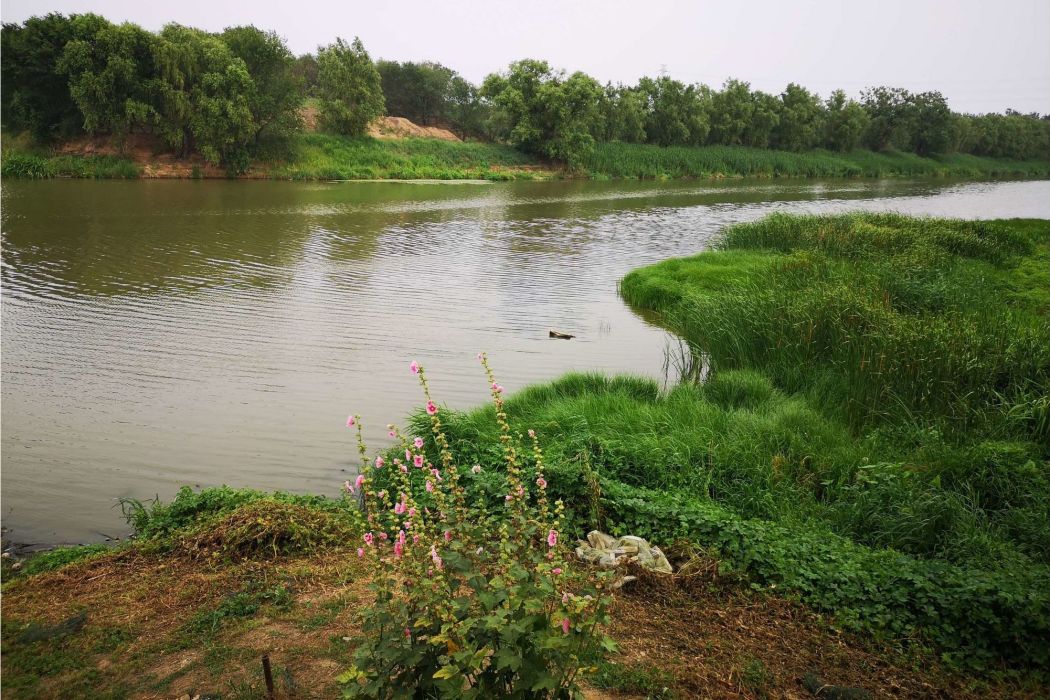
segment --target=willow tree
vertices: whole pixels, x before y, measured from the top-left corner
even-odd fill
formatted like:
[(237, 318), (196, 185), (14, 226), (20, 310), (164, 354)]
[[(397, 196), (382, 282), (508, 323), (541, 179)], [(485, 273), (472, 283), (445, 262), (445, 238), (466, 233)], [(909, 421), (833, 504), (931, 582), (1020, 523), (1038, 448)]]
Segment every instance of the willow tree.
[(318, 92), (320, 100), (319, 116), (321, 124), (325, 129), (341, 134), (355, 136), (364, 135), (369, 123), (383, 114), (385, 106), (380, 74), (360, 40), (356, 37), (350, 45), (339, 37), (336, 42), (318, 50)]

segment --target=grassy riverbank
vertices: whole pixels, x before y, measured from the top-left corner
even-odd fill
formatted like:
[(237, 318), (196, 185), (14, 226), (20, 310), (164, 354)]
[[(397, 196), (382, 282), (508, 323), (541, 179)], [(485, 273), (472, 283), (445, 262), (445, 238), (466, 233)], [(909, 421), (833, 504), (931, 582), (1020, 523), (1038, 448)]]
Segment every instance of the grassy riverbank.
[[(594, 527), (646, 537), (672, 550), (685, 573), (668, 582), (645, 581), (616, 596), (611, 633), (622, 647), (616, 663), (604, 662), (589, 684), (651, 697), (763, 697), (805, 693), (800, 679), (811, 673), (825, 682), (905, 697), (928, 697), (933, 686), (953, 697), (1038, 697), (1050, 673), (1050, 266), (1050, 221), (961, 222), (882, 215), (776, 216), (727, 229), (718, 250), (634, 271), (620, 285), (625, 300), (654, 312), (691, 344), (693, 377), (666, 392), (652, 379), (575, 374), (519, 392), (505, 403), (512, 425), (539, 433), (549, 491), (570, 509), (563, 532), (579, 535)], [(222, 692), (223, 697), (251, 697), (261, 686), (257, 657), (270, 651), (285, 682), (337, 695), (334, 679), (346, 667), (357, 630), (354, 610), (369, 603), (352, 549), (360, 541), (345, 502), (224, 490), (184, 491), (172, 504), (129, 509), (138, 540), (117, 552), (62, 551), (30, 561), (5, 588), (4, 672), (12, 697), (69, 696), (91, 686), (114, 697)], [(461, 475), (469, 492), (494, 508), (505, 500), (504, 452), (494, 406), (439, 414), (458, 464), (480, 466)], [(432, 418), (422, 413), (410, 419), (411, 435), (431, 435)], [(431, 463), (440, 464), (439, 447), (428, 437), (424, 448)], [(522, 467), (529, 474), (535, 453), (519, 444)], [(372, 473), (381, 488), (396, 475), (386, 468)], [(406, 476), (422, 495), (424, 470)]]
[[(262, 697), (265, 689), (260, 659), (266, 653), (272, 661), (278, 697), (340, 698), (340, 676), (361, 633), (356, 612), (371, 604), (367, 569), (352, 550), (359, 539), (345, 513), (349, 502), (230, 489), (211, 489), (200, 492), (183, 491), (173, 502), (134, 511), (137, 540), (116, 549), (70, 548), (39, 555), (14, 572), (4, 559), (3, 669), (6, 694), (13, 698), (169, 698), (184, 695), (240, 700)], [(766, 590), (753, 590), (738, 573), (722, 571), (706, 552), (683, 545), (667, 547), (677, 565), (687, 564), (689, 573), (673, 581), (642, 580), (615, 597), (610, 632), (621, 650), (589, 676), (587, 698), (756, 698), (808, 693), (805, 682), (869, 689), (876, 694), (889, 687), (897, 698), (924, 698), (933, 686), (960, 698), (1028, 697), (1034, 680), (962, 676), (917, 647), (903, 655), (889, 646), (838, 632), (828, 619)], [(606, 508), (618, 507), (614, 498), (602, 497)]]
[[(494, 180), (575, 178), (614, 179), (630, 178), (649, 179), (747, 177), (836, 178), (875, 177), (1044, 177), (1050, 175), (1050, 162), (1015, 161), (956, 154), (928, 158), (909, 153), (858, 151), (846, 154), (818, 151), (800, 153), (730, 146), (672, 147), (601, 142), (582, 162), (580, 170), (572, 173), (558, 164), (544, 163), (509, 146), (477, 142), (463, 142), (429, 138), (378, 139), (345, 137), (311, 132), (297, 134), (274, 156), (255, 161), (242, 178), (308, 180), (434, 179), (447, 180), (475, 179)], [(25, 141), (6, 139), (1, 175), (14, 178), (127, 178), (150, 177), (198, 178), (226, 177), (225, 171), (196, 158), (181, 160), (159, 151), (159, 146), (138, 144), (122, 155), (111, 146), (90, 141), (87, 153), (72, 152), (58, 153), (25, 145)]]
[(1050, 175), (1050, 161), (1016, 161), (957, 154), (929, 157), (903, 152), (880, 153), (863, 150), (841, 153), (819, 150), (801, 153), (734, 146), (672, 147), (617, 143), (599, 143), (590, 154), (582, 159), (581, 170), (592, 177), (656, 179), (730, 177), (800, 177), (823, 178), (948, 176), (977, 178), (1012, 176), (1041, 177)]

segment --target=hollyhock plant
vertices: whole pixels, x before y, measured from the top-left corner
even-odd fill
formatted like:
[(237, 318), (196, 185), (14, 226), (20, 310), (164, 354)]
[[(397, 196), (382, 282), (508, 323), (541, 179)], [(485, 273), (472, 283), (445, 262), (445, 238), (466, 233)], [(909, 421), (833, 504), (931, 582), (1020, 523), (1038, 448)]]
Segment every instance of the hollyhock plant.
[[(417, 427), (428, 422), (436, 457), (431, 465), (421, 452), (425, 440), (397, 433), (400, 443), (390, 451), (401, 451), (418, 470), (382, 469), (382, 458), (369, 460), (361, 436), (360, 420), (355, 422), (363, 467), (355, 486), (363, 495), (362, 525), (366, 543), (375, 553), (358, 550), (364, 566), (369, 567), (374, 604), (362, 606), (358, 614), (365, 637), (354, 653), (353, 666), (340, 676), (346, 698), (421, 697), (470, 697), (579, 698), (579, 677), (615, 645), (601, 631), (607, 620), (611, 579), (607, 573), (574, 567), (559, 536), (565, 514), (561, 501), (549, 502), (541, 448), (534, 430), (527, 431), (529, 444), (522, 444), (523, 434), (511, 430), (504, 406), (504, 388), (496, 382), (484, 352), (478, 356), (487, 376), (500, 434), (496, 454), (502, 454), (502, 469), (490, 468), (494, 476), (503, 475), (505, 502), (495, 506), (460, 482), (461, 463), (453, 453), (423, 367), (414, 361), (411, 366), (423, 389), (425, 410)], [(506, 629), (527, 629), (529, 634), (506, 635)], [(475, 475), (482, 473), (481, 464), (466, 467)]]

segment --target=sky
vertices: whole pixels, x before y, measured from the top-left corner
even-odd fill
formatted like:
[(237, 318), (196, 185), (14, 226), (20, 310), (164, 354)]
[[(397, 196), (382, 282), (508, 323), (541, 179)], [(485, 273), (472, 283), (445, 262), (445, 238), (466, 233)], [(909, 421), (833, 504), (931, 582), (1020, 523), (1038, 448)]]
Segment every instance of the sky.
[(341, 37), (359, 36), (374, 59), (439, 61), (475, 82), (521, 58), (539, 58), (568, 71), (582, 70), (601, 81), (634, 83), (640, 76), (664, 73), (680, 80), (719, 86), (729, 77), (745, 80), (755, 88), (779, 94), (788, 82), (796, 82), (825, 96), (838, 87), (855, 96), (866, 86), (891, 85), (914, 91), (940, 90), (955, 111), (977, 113), (1013, 110), (1050, 113), (1050, 0), (879, 0), (875, 2), (812, 0), (693, 1), (647, 0), (476, 0), (442, 2), (414, 0), (310, 2), (183, 0), (173, 3), (150, 0), (3, 0), (0, 11), (4, 23), (54, 11), (63, 13), (96, 12), (115, 22), (132, 21), (154, 31), (170, 21), (214, 31), (242, 23), (277, 31), (295, 53), (305, 53)]

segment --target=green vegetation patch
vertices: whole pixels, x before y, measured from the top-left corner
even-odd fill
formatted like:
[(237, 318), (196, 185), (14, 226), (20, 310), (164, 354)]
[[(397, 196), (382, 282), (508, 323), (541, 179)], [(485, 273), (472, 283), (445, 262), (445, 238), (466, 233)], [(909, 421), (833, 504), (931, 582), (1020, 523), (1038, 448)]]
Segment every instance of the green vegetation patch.
[(537, 175), (522, 166), (537, 166), (536, 160), (508, 146), (418, 138), (383, 140), (364, 137), (357, 138), (317, 133), (301, 134), (294, 142), (292, 159), (287, 163), (274, 165), (271, 170), (272, 177), (308, 180), (315, 179), (487, 179), (533, 179)]
[(737, 146), (676, 146), (662, 147), (654, 145), (607, 142), (598, 144), (581, 159), (580, 170), (593, 177), (654, 179), (703, 178), (726, 176), (839, 178), (846, 177), (941, 176), (973, 177), (1044, 176), (1050, 173), (1050, 162), (1034, 160), (1014, 160), (958, 154), (925, 157), (905, 152), (880, 152), (857, 150), (844, 153), (821, 150), (796, 152)]

